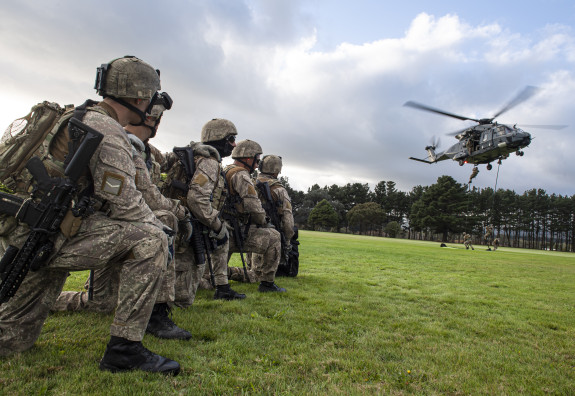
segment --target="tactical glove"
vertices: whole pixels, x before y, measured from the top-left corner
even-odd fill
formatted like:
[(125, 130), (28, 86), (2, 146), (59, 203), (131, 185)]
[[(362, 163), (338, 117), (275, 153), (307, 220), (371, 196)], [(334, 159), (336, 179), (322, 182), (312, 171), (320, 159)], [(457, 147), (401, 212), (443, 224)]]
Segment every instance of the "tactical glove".
[(181, 234), (181, 241), (183, 241), (187, 243), (189, 243), (193, 233), (193, 227), (191, 221), (188, 219), (186, 219), (180, 222), (179, 223), (179, 231)]
[(222, 226), (219, 232), (217, 233), (212, 230), (210, 231), (209, 236), (209, 237), (216, 240), (216, 244), (218, 248), (219, 247), (223, 245), (228, 241), (229, 237), (229, 233), (227, 228), (225, 224), (223, 223), (222, 222)]

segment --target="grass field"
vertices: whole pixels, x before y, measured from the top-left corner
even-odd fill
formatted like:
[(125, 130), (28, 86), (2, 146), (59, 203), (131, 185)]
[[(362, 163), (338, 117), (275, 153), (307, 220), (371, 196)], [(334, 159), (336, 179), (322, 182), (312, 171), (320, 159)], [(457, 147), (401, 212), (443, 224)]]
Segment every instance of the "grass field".
[[(183, 369), (177, 378), (138, 372), (115, 374), (98, 371), (98, 364), (109, 336), (107, 331), (113, 316), (91, 313), (60, 313), (50, 316), (36, 345), (32, 350), (14, 357), (0, 359), (0, 395), (73, 395), (260, 394), (336, 394), (515, 395), (571, 395), (575, 394), (575, 254), (502, 248), (494, 253), (478, 245), (473, 252), (455, 244), (442, 249), (435, 243), (312, 232), (300, 232), (300, 275), (296, 278), (281, 278), (276, 281), (289, 292), (279, 295), (258, 293), (255, 284), (234, 284), (233, 288), (248, 295), (247, 300), (227, 302), (212, 300), (213, 292), (201, 290), (192, 309), (174, 311), (175, 322), (195, 334), (191, 341), (163, 341), (147, 335), (143, 343), (153, 351), (179, 361)], [(66, 289), (81, 289), (87, 273), (77, 273), (69, 278)], [(233, 257), (234, 264), (241, 265), (238, 257)]]

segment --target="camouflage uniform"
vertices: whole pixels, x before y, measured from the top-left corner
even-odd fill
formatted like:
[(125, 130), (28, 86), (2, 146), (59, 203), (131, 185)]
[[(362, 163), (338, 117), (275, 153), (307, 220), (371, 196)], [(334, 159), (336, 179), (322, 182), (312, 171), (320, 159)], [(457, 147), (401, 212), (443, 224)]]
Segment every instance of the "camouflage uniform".
[[(93, 299), (89, 301), (88, 292), (80, 292), (66, 291), (61, 293), (52, 309), (56, 311), (67, 311), (89, 310), (108, 313), (113, 311), (116, 307), (120, 280), (119, 266), (107, 266), (100, 269), (95, 270), (92, 283), (93, 291)], [(185, 210), (177, 200), (172, 200), (163, 196), (151, 180), (151, 176), (145, 161), (145, 145), (134, 135), (128, 135), (132, 144), (133, 159), (136, 172), (135, 180), (136, 188), (140, 191), (145, 202), (161, 222), (175, 232), (178, 232), (178, 221), (183, 220), (186, 216)], [(174, 258), (168, 262), (156, 303), (173, 303), (175, 299), (175, 273), (176, 267)], [(89, 278), (84, 286), (88, 290), (89, 284)]]
[[(56, 254), (45, 267), (35, 272), (29, 272), (15, 296), (0, 307), (0, 355), (5, 355), (29, 349), (38, 337), (51, 307), (62, 289), (69, 271), (103, 268), (119, 264), (121, 281), (118, 293), (118, 305), (110, 331), (111, 335), (132, 341), (142, 341), (160, 287), (166, 264), (168, 241), (160, 223), (144, 201), (134, 182), (136, 170), (133, 164), (131, 146), (114, 110), (103, 102), (96, 111), (88, 111), (82, 122), (104, 134), (104, 138), (91, 159), (89, 167), (93, 180), (95, 198), (100, 202), (98, 211), (83, 221), (76, 235), (67, 239), (60, 233), (55, 242)], [(26, 235), (25, 226), (20, 224), (18, 231), (11, 236), (9, 242), (20, 247)]]
[[(240, 231), (244, 236), (243, 252), (250, 252), (263, 255), (263, 260), (255, 265), (252, 269), (256, 274), (259, 281), (269, 282), (273, 283), (275, 279), (275, 274), (280, 261), (281, 245), (279, 232), (273, 228), (269, 228), (265, 212), (258, 197), (253, 183), (247, 170), (236, 165), (229, 165), (224, 169), (230, 194), (238, 196), (240, 202), (236, 204), (241, 229)], [(229, 253), (241, 252), (234, 239), (230, 238)], [(225, 260), (227, 266), (228, 256), (219, 255), (216, 260)]]
[[(223, 205), (225, 198), (221, 173), (221, 159), (216, 149), (199, 143), (191, 142), (188, 147), (192, 148), (194, 155), (194, 174), (189, 182), (184, 168), (173, 152), (165, 156), (165, 165), (168, 169), (163, 191), (165, 195), (178, 199), (190, 211), (192, 215), (210, 231), (216, 232), (220, 230), (223, 224), (219, 217), (219, 210)], [(185, 303), (178, 299), (180, 306), (188, 306), (193, 303), (197, 290), (202, 282), (204, 273), (208, 267), (206, 263), (198, 263), (195, 258), (194, 252), (187, 242), (177, 240), (176, 257), (177, 267), (176, 295), (180, 294), (188, 297)], [(181, 186), (186, 186), (187, 192), (174, 186), (175, 182), (179, 182)], [(228, 284), (226, 276), (221, 284)], [(222, 278), (218, 277), (216, 282), (222, 282)], [(200, 231), (195, 228), (194, 233)]]
[(464, 245), (466, 249), (467, 249), (471, 248), (473, 251), (474, 249), (471, 243), (471, 234), (464, 233)]
[(145, 159), (147, 163), (151, 179), (153, 184), (161, 190), (163, 186), (163, 182), (161, 174), (166, 162), (166, 159), (163, 153), (158, 149), (148, 142), (146, 151), (145, 155), (146, 155)]
[(493, 241), (494, 248), (493, 249), (494, 251), (497, 250), (500, 244), (500, 242), (499, 238), (495, 238)]
[[(257, 177), (257, 181), (264, 183), (268, 183), (274, 203), (274, 208), (276, 208), (281, 224), (281, 230), (284, 234), (286, 243), (289, 244), (294, 234), (294, 222), (291, 203), (291, 200), (286, 190), (277, 178), (270, 174), (261, 172)], [(263, 256), (258, 254), (250, 255), (249, 262), (250, 269), (253, 269), (257, 278), (259, 279), (260, 275), (258, 270), (262, 265)], [(281, 254), (280, 263), (285, 262), (285, 257)]]
[(492, 225), (488, 225), (486, 228), (486, 232), (484, 236), (484, 239), (486, 244), (488, 248), (488, 250), (491, 250), (490, 246), (492, 241), (493, 233), (493, 227)]
[[(211, 156), (213, 157), (197, 157), (195, 162), (196, 168), (192, 179), (190, 183), (187, 198), (188, 207), (195, 218), (203, 224), (210, 230), (216, 233), (226, 226), (219, 217), (222, 208), (226, 197), (226, 193), (224, 189), (224, 180), (222, 174), (222, 167), (219, 157)], [(213, 272), (216, 286), (228, 284), (227, 269), (227, 261), (223, 264), (221, 260), (215, 260), (220, 255), (225, 253), (227, 258), (228, 244), (224, 243), (211, 255)], [(198, 281), (206, 271), (209, 278), (209, 270), (205, 265), (198, 269)]]

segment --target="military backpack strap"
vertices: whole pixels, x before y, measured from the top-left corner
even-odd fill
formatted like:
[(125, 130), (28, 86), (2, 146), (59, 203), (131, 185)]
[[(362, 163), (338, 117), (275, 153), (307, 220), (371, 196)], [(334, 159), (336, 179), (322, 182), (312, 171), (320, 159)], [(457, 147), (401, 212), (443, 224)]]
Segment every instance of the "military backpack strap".
[(88, 99), (81, 105), (74, 108), (72, 115), (68, 120), (68, 132), (69, 136), (68, 149), (68, 154), (64, 162), (64, 166), (67, 166), (73, 156), (79, 147), (85, 135), (85, 131), (73, 126), (70, 122), (71, 117), (79, 121), (83, 121), (84, 117), (87, 112), (89, 107), (97, 106), (98, 102)]
[(228, 190), (229, 194), (232, 195), (238, 195), (236, 191), (234, 189), (231, 182), (232, 177), (237, 173), (241, 171), (246, 171), (247, 173), (247, 170), (239, 166), (234, 165), (230, 165), (224, 169), (224, 176)]
[(173, 166), (179, 165), (180, 171), (181, 172), (177, 172), (179, 176), (184, 176), (185, 180), (185, 183), (178, 178), (174, 177), (170, 182), (169, 186), (170, 190), (176, 189), (186, 194), (189, 189), (189, 184), (192, 180), (195, 169), (195, 164), (194, 155), (193, 151), (191, 147), (174, 147), (173, 151), (179, 161)]

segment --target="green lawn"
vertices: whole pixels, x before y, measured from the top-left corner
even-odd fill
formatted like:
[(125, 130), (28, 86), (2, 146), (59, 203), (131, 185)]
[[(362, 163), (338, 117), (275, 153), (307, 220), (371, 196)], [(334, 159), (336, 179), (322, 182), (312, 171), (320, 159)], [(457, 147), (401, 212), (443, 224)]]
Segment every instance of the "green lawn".
[[(254, 284), (234, 284), (233, 288), (248, 295), (247, 300), (228, 302), (212, 300), (213, 291), (200, 291), (192, 309), (174, 311), (175, 322), (192, 332), (195, 337), (190, 341), (165, 341), (146, 336), (143, 343), (153, 351), (179, 361), (183, 369), (177, 378), (138, 372), (115, 374), (98, 371), (98, 365), (107, 341), (112, 315), (59, 313), (49, 317), (35, 348), (18, 356), (0, 359), (0, 394), (69, 394), (134, 395), (195, 394), (427, 394), (471, 395), (494, 394), (536, 394), (575, 395), (575, 254), (502, 248), (494, 253), (478, 245), (473, 252), (455, 244), (441, 249), (438, 243), (423, 242), (301, 231), (300, 235), (301, 273), (297, 278), (280, 278), (277, 283), (289, 290), (284, 294), (260, 294)], [(78, 273), (71, 276), (66, 289), (81, 289), (87, 273)], [(234, 256), (234, 265), (241, 265), (239, 258)]]

